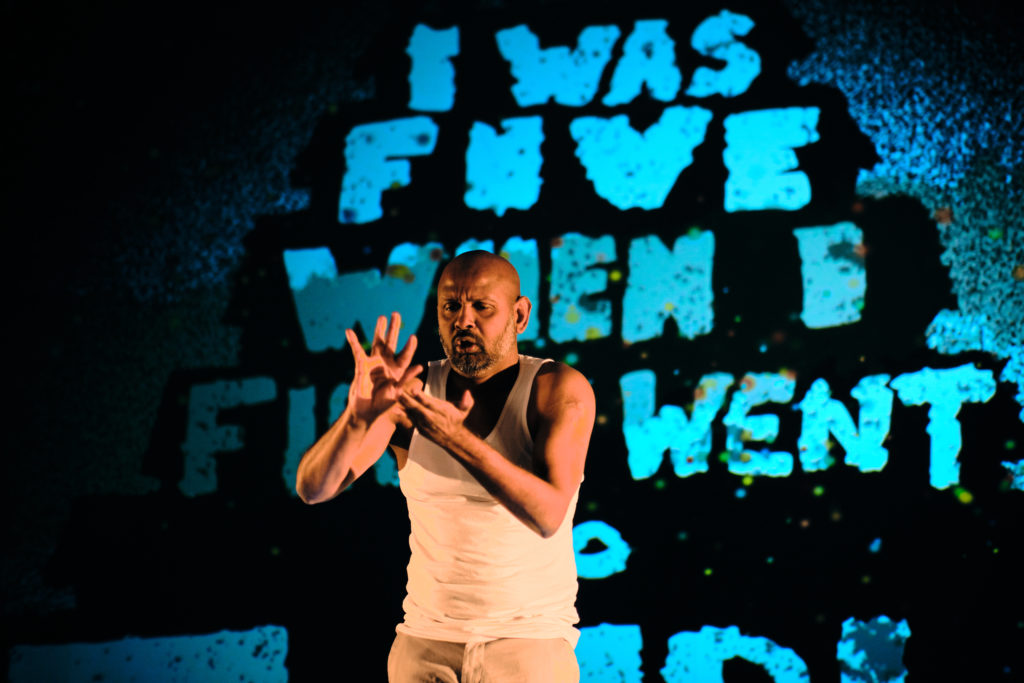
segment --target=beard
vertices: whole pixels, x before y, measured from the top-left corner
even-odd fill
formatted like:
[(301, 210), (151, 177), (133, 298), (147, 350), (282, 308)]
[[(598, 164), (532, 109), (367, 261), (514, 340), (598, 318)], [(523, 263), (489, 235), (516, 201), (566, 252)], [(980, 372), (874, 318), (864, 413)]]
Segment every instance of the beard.
[[(509, 316), (508, 322), (499, 337), (492, 346), (488, 347), (480, 336), (471, 331), (461, 331), (454, 334), (450, 342), (439, 334), (443, 349), (454, 368), (466, 377), (476, 377), (483, 373), (504, 358), (515, 345), (517, 336), (515, 326), (515, 314)], [(477, 346), (475, 351), (464, 351), (459, 349), (459, 342), (462, 338), (473, 342)]]

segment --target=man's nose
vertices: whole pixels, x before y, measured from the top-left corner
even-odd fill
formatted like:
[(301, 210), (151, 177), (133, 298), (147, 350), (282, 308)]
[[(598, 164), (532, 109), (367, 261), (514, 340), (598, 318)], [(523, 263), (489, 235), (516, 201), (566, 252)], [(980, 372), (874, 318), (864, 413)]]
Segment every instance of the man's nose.
[(457, 329), (466, 329), (475, 326), (474, 313), (470, 306), (463, 306), (459, 311), (454, 323)]

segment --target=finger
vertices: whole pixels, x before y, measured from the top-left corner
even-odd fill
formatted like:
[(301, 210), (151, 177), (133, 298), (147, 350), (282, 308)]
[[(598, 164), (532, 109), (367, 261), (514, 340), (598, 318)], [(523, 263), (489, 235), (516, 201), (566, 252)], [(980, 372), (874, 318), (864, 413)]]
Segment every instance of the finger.
[(365, 358), (366, 356), (362, 347), (358, 340), (358, 338), (353, 329), (346, 329), (345, 334), (346, 334), (346, 338), (351, 348), (354, 359), (359, 362), (360, 358)]
[(395, 395), (396, 399), (400, 395), (408, 388), (418, 383), (418, 380), (416, 378), (412, 378), (402, 385), (397, 386)]
[(423, 403), (417, 394), (419, 387), (415, 385), (418, 384), (413, 382), (402, 385), (399, 392), (398, 399), (403, 405), (413, 405), (422, 406)]
[(415, 351), (418, 345), (418, 340), (415, 334), (412, 334), (409, 338), (406, 345), (396, 358), (396, 361), (400, 367), (404, 367), (410, 363), (413, 357)]
[(417, 382), (410, 388), (404, 390), (410, 401), (419, 406), (424, 413), (443, 413), (452, 407), (452, 404), (443, 399), (429, 395), (421, 388)]
[(385, 332), (387, 321), (385, 316), (381, 315), (377, 319), (374, 332), (373, 343), (371, 352), (375, 352), (379, 350), (381, 344), (385, 343)]
[(391, 313), (390, 329), (389, 327), (387, 338), (387, 346), (392, 352), (395, 350), (399, 336), (401, 325), (401, 319), (400, 315), (397, 311)]
[(404, 386), (407, 382), (417, 381), (416, 378), (423, 370), (423, 365), (417, 364), (406, 369), (398, 383), (400, 386)]
[(462, 397), (458, 406), (461, 411), (469, 413), (474, 404), (474, 400), (468, 388), (464, 393)]
[(420, 410), (420, 406), (408, 392), (403, 391), (399, 393), (397, 399), (398, 403), (407, 411), (414, 411), (418, 412)]
[(402, 387), (401, 395), (404, 395), (411, 405), (419, 406), (422, 410), (435, 409), (445, 403), (443, 400), (437, 399), (429, 395), (424, 391), (420, 382), (413, 381)]

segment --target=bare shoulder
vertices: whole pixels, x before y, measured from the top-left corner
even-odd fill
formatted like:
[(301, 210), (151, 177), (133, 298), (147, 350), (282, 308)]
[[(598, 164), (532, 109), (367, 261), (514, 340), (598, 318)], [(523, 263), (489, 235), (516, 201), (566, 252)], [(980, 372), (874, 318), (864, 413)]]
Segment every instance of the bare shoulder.
[[(575, 452), (581, 469), (596, 414), (594, 391), (586, 377), (576, 369), (562, 363), (550, 362), (542, 365), (534, 381), (533, 392), (527, 411), (527, 417), (531, 434), (535, 440), (540, 438), (549, 445), (554, 445), (560, 459)], [(568, 457), (568, 461), (574, 461), (572, 457)]]
[(541, 413), (547, 413), (552, 410), (561, 410), (573, 406), (581, 407), (592, 411), (595, 401), (593, 389), (585, 376), (573, 367), (559, 362), (548, 362), (541, 365), (534, 380), (532, 402)]

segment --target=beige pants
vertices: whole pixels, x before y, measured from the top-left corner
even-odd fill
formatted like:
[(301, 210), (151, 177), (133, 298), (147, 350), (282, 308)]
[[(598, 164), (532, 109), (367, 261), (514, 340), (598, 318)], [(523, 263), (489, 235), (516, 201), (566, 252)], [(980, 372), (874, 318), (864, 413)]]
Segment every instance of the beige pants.
[(580, 675), (574, 651), (565, 639), (532, 639), (508, 638), (482, 643), (468, 644), (417, 638), (398, 632), (391, 649), (388, 660), (388, 679), (390, 683), (578, 683)]

